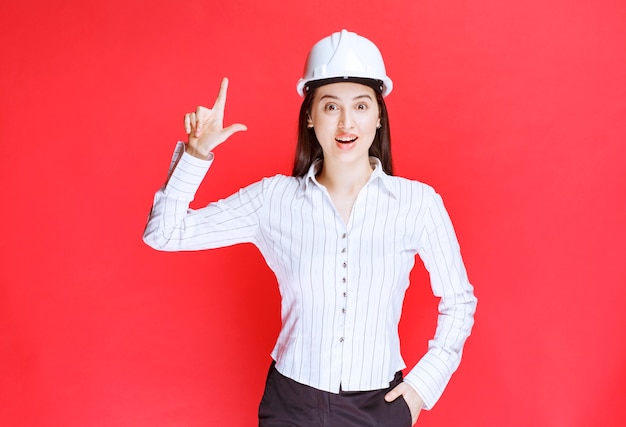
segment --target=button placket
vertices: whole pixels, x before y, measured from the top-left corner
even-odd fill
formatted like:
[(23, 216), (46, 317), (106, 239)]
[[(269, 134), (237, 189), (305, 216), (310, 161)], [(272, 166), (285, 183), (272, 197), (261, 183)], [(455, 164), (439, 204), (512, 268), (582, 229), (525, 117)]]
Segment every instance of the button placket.
[(345, 341), (343, 334), (345, 334), (345, 329), (347, 298), (347, 292), (346, 288), (347, 284), (347, 269), (348, 265), (347, 254), (347, 233), (345, 232), (341, 235), (340, 244), (341, 249), (340, 251), (343, 259), (340, 259), (342, 275), (341, 280), (341, 285), (339, 291), (342, 298), (340, 305), (340, 307), (342, 318), (342, 336), (338, 339), (341, 344)]

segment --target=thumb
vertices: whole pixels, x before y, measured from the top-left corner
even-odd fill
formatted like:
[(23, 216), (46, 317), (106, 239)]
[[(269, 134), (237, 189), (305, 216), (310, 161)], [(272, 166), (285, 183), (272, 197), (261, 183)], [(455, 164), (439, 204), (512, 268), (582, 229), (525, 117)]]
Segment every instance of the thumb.
[(396, 388), (393, 389), (385, 395), (385, 399), (387, 402), (391, 402), (398, 398), (398, 397), (402, 395), (402, 393)]
[(238, 123), (229, 126), (223, 129), (223, 132), (226, 138), (228, 138), (234, 134), (235, 133), (241, 131), (245, 131), (248, 129), (245, 125)]

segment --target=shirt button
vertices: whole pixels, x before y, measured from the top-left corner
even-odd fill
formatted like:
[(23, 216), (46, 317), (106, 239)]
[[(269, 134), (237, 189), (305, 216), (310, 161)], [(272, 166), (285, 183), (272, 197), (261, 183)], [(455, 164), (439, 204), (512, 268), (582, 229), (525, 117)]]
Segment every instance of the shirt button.
[(342, 337), (340, 337), (339, 340), (339, 342), (343, 343), (344, 342), (344, 338)]
[(348, 267), (347, 266), (347, 262), (344, 262), (343, 265), (344, 268)]
[(342, 313), (345, 314), (346, 313), (346, 309), (344, 308), (342, 308)]
[(341, 235), (342, 239), (344, 239), (348, 236), (347, 235), (346, 233), (343, 233), (342, 237)]
[(342, 283), (346, 283), (346, 278), (344, 278), (346, 277), (342, 278)]
[(342, 248), (341, 253), (346, 253), (346, 248)]
[(347, 292), (343, 292), (343, 296), (344, 298), (347, 297)]

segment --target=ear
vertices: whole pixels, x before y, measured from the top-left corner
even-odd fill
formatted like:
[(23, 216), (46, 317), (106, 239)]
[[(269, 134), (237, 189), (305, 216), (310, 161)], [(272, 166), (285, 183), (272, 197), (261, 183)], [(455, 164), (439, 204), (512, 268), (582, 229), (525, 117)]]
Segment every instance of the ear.
[(377, 126), (376, 124), (377, 129), (380, 129), (382, 125), (381, 124), (381, 119), (379, 118), (377, 122)]
[(313, 123), (311, 118), (310, 115), (307, 115), (307, 128), (311, 129), (312, 127), (313, 129)]

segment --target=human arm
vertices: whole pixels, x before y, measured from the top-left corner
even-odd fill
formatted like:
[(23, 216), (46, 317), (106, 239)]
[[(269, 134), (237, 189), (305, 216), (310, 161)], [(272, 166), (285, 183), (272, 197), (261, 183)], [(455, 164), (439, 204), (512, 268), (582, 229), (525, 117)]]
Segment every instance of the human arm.
[(179, 143), (174, 153), (165, 185), (155, 194), (153, 206), (143, 236), (144, 242), (155, 249), (168, 251), (201, 249), (224, 246), (252, 240), (256, 226), (254, 214), (260, 205), (262, 197), (262, 183), (257, 183), (245, 188), (228, 198), (211, 204), (199, 210), (190, 210), (189, 206), (199, 186), (213, 161), (212, 150), (236, 131), (245, 129), (244, 125), (232, 125), (224, 129), (222, 123), (225, 99), (228, 82), (224, 79), (213, 109), (198, 107), (196, 112), (185, 114), (185, 126), (189, 139), (187, 144)]
[(474, 321), (474, 315), (477, 301), (467, 275), (454, 229), (440, 196), (430, 189), (425, 213), (423, 217), (423, 226), (420, 233), (418, 253), (430, 275), (431, 287), (434, 295), (440, 299), (438, 308), (439, 312), (435, 335), (429, 342), (428, 351), (412, 370), (405, 376), (404, 381), (415, 389), (423, 400), (425, 409), (431, 409), (442, 394), (453, 373), (459, 366), (465, 341), (470, 334)]

